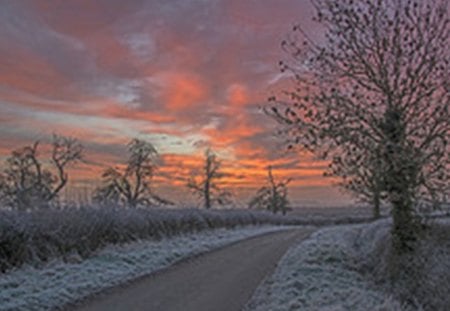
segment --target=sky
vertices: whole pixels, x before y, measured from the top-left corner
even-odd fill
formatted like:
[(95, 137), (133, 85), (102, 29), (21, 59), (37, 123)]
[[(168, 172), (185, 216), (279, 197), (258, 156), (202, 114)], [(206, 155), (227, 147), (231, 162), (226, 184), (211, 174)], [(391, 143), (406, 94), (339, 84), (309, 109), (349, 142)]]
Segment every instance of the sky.
[(43, 144), (42, 157), (52, 133), (76, 137), (86, 147), (85, 162), (70, 169), (70, 189), (91, 189), (98, 184), (101, 173), (106, 167), (117, 165), (126, 159), (126, 142), (135, 137), (152, 142), (160, 152), (160, 167), (154, 185), (163, 194), (184, 202), (193, 201), (185, 186), (187, 179), (201, 169), (204, 150), (209, 146), (219, 155), (225, 175), (224, 185), (233, 191), (240, 202), (246, 202), (265, 179), (267, 166), (272, 164), (276, 178), (291, 177), (290, 194), (295, 205), (338, 205), (348, 201), (331, 185), (333, 181), (321, 176), (327, 163), (314, 160), (311, 156), (287, 151), (282, 138), (275, 136), (276, 123), (261, 112), (261, 107), (267, 104), (267, 98), (287, 85), (287, 78), (279, 73), (278, 62), (284, 56), (279, 44), (298, 21), (313, 34), (312, 7), (307, 0), (98, 0), (49, 1), (45, 0), (8, 0), (0, 2), (0, 160), (4, 160), (12, 150), (38, 140)]

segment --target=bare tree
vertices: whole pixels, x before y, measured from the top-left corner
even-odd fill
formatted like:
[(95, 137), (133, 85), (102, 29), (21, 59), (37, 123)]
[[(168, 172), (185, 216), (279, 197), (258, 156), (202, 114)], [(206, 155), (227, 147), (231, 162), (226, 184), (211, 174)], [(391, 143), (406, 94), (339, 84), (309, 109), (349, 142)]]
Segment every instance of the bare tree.
[(158, 155), (156, 148), (150, 143), (139, 139), (133, 139), (128, 145), (129, 158), (126, 166), (124, 170), (117, 168), (107, 168), (102, 175), (103, 181), (103, 185), (97, 188), (94, 194), (94, 201), (103, 204), (117, 204), (122, 203), (128, 206), (134, 207), (139, 206), (147, 206), (173, 204), (169, 201), (153, 193), (151, 186), (155, 171), (157, 167), (156, 162)]
[(13, 151), (11, 155), (6, 161), (6, 166), (3, 172), (0, 176), (0, 197), (2, 202), (8, 206), (22, 210), (32, 209), (34, 207), (48, 206), (50, 202), (54, 200), (66, 185), (69, 178), (67, 171), (67, 167), (71, 164), (82, 160), (83, 147), (76, 139), (68, 137), (53, 135), (52, 150), (50, 162), (53, 169), (44, 168), (37, 156), (39, 142), (35, 142), (33, 145), (24, 147)]
[(283, 215), (291, 209), (289, 205), (287, 186), (291, 179), (287, 179), (282, 181), (276, 182), (273, 176), (272, 172), (272, 168), (270, 165), (268, 168), (268, 173), (267, 184), (259, 189), (256, 195), (249, 203), (249, 208), (265, 209), (275, 214), (280, 211)]
[[(425, 200), (440, 201), (449, 187), (450, 162), (449, 141), (450, 122), (449, 109), (449, 45), (450, 25), (447, 0), (426, 1), (388, 0), (384, 1), (324, 0), (311, 0), (317, 11), (315, 19), (325, 32), (325, 40), (313, 40), (301, 26), (295, 26), (292, 33), (282, 44), (290, 59), (280, 62), (282, 71), (290, 73), (296, 85), (281, 96), (269, 98), (273, 105), (266, 111), (282, 123), (291, 143), (300, 145), (324, 158), (330, 158), (341, 176), (345, 173), (352, 177), (370, 176), (358, 170), (367, 170), (374, 178), (367, 185), (378, 184), (378, 174), (374, 174), (374, 158), (381, 163), (382, 188), (393, 208), (394, 228), (394, 246), (401, 251), (411, 250), (418, 235), (420, 224), (414, 212), (416, 204)], [(352, 165), (346, 166), (345, 162), (362, 164), (359, 168)], [(365, 190), (374, 191), (365, 186)]]
[(209, 210), (216, 201), (220, 205), (224, 205), (230, 203), (231, 193), (227, 191), (221, 190), (219, 184), (216, 182), (225, 176), (220, 172), (221, 162), (217, 158), (214, 152), (209, 149), (207, 149), (205, 153), (205, 164), (203, 174), (197, 179), (192, 176), (188, 182), (187, 187), (195, 194), (202, 198), (204, 202), (204, 207)]

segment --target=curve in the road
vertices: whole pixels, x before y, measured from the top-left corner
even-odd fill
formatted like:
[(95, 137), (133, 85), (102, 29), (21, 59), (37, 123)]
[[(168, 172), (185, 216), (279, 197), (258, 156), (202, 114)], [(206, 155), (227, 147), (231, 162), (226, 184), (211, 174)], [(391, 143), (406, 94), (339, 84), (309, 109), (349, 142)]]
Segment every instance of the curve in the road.
[(241, 241), (215, 251), (210, 252), (190, 260), (184, 261), (162, 272), (141, 279), (124, 287), (119, 287), (111, 290), (104, 294), (94, 298), (71, 310), (82, 311), (115, 311), (147, 311), (228, 311), (241, 310), (249, 299), (258, 285), (268, 274), (272, 273), (277, 263), (289, 247), (295, 242), (304, 238), (311, 233), (311, 229), (292, 229), (266, 234)]

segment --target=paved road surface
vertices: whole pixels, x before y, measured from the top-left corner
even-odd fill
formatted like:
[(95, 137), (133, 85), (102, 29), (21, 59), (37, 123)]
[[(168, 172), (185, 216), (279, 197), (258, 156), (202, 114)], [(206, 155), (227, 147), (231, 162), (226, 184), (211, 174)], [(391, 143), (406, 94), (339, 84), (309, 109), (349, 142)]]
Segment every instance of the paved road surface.
[(295, 229), (266, 234), (244, 240), (223, 248), (177, 264), (170, 268), (125, 286), (116, 288), (96, 297), (73, 309), (79, 311), (116, 311), (132, 311), (136, 310), (167, 311), (239, 311), (251, 297), (253, 292), (266, 275), (271, 273), (282, 256), (293, 243), (306, 237), (312, 231), (305, 229)]

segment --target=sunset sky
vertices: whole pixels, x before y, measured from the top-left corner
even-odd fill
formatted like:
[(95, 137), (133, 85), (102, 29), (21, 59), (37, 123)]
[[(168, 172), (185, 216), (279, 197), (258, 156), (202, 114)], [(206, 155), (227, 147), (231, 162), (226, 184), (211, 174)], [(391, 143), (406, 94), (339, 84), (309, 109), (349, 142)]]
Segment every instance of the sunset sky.
[(275, 122), (260, 112), (260, 108), (271, 94), (286, 85), (286, 78), (279, 73), (277, 62), (284, 57), (279, 44), (295, 23), (300, 22), (313, 34), (312, 11), (307, 0), (101, 0), (50, 1), (46, 0), (0, 1), (0, 156), (2, 163), (11, 150), (38, 140), (48, 142), (53, 132), (78, 138), (86, 147), (86, 162), (72, 169), (70, 186), (74, 189), (90, 188), (97, 183), (102, 170), (125, 159), (125, 144), (133, 137), (149, 140), (156, 145), (161, 155), (157, 185), (160, 192), (187, 203), (193, 200), (184, 187), (190, 174), (202, 165), (201, 158), (206, 147), (211, 146), (222, 160), (226, 177), (225, 182), (242, 202), (246, 202), (265, 177), (267, 165), (273, 165), (275, 176), (295, 178), (289, 191), (295, 204), (314, 204), (339, 205), (347, 199), (329, 185), (331, 181), (322, 177), (322, 171), (326, 163), (314, 161), (307, 156), (287, 152), (282, 140), (274, 137)]

